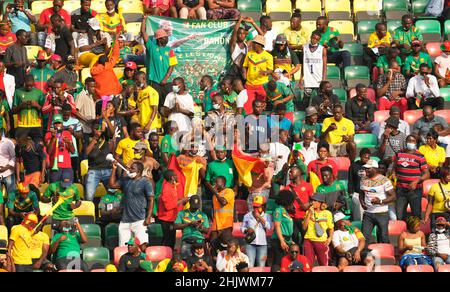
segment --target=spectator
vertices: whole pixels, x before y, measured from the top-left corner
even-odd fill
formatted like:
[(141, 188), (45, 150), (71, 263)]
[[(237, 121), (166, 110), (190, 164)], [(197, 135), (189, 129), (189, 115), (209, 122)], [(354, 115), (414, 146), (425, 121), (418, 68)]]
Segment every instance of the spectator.
[(367, 48), (365, 48), (365, 52), (370, 61), (368, 63), (370, 68), (380, 58), (382, 54), (386, 52), (386, 51), (390, 46), (392, 42), (392, 37), (389, 31), (388, 32), (386, 24), (380, 22), (375, 25), (375, 31), (370, 34), (368, 41)]
[(164, 133), (167, 133), (166, 134), (161, 141), (162, 163), (162, 164), (166, 166), (169, 164), (169, 160), (172, 154), (176, 156), (180, 155), (179, 146), (174, 136), (178, 133), (178, 129), (177, 125), (175, 121), (169, 121), (165, 123), (164, 128)]
[(440, 266), (450, 264), (450, 232), (448, 228), (448, 224), (447, 220), (443, 217), (439, 217), (436, 219), (436, 223), (434, 231), (430, 235), (428, 241), (428, 245), (426, 250), (428, 255), (432, 257), (433, 267), (434, 265), (435, 272), (438, 272)]
[(425, 215), (424, 222), (426, 223), (430, 222), (431, 227), (435, 226), (438, 217), (443, 217), (448, 220), (450, 219), (450, 211), (446, 208), (445, 203), (448, 199), (447, 193), (450, 191), (450, 168), (444, 167), (441, 172), (440, 177), (440, 182), (433, 184), (428, 194), (428, 203)]
[(240, 17), (240, 12), (238, 9), (234, 8), (236, 5), (235, 0), (207, 0), (207, 3), (209, 8), (207, 11), (207, 19), (210, 20), (217, 20), (221, 19), (232, 20), (238, 20)]
[(403, 68), (403, 73), (407, 78), (411, 78), (416, 75), (420, 73), (420, 66), (423, 64), (428, 64), (428, 69), (427, 74), (431, 72), (432, 65), (432, 61), (428, 53), (423, 53), (422, 51), (423, 49), (421, 40), (415, 40), (411, 42), (412, 50), (410, 55), (406, 57), (405, 62)]
[(174, 0), (162, 0), (152, 1), (146, 0), (142, 2), (145, 4), (144, 10), (150, 11), (152, 15), (161, 16), (169, 16), (173, 18), (178, 18), (178, 14), (175, 2)]
[(179, 18), (182, 19), (195, 19), (206, 20), (207, 18), (207, 13), (205, 7), (205, 0), (176, 0), (177, 6), (179, 9)]
[(60, 56), (56, 54), (52, 54), (49, 59), (49, 61), (48, 68), (56, 72), (61, 66), (62, 64), (62, 60), (61, 56)]
[(394, 39), (394, 43), (400, 48), (403, 58), (404, 59), (411, 50), (412, 42), (415, 40), (423, 41), (422, 35), (413, 24), (414, 24), (413, 17), (408, 14), (402, 16), (402, 26), (395, 29), (393, 35)]
[(118, 61), (119, 55), (119, 50), (118, 41), (117, 38), (114, 44), (111, 55), (108, 58), (105, 54), (99, 57), (97, 63), (91, 68), (90, 72), (96, 83), (96, 92), (99, 97), (105, 96), (118, 95), (121, 93), (122, 89), (121, 85), (116, 75), (113, 70), (116, 65)]
[(108, 55), (112, 41), (110, 34), (100, 31), (100, 24), (98, 18), (90, 18), (87, 22), (88, 26), (86, 32), (82, 33), (79, 33), (76, 39), (76, 47), (79, 51), (78, 60), (79, 64), (85, 67), (91, 68), (98, 62), (99, 58), (103, 55)]
[(47, 67), (47, 62), (49, 58), (44, 50), (39, 50), (38, 54), (36, 58), (37, 66), (31, 69), (29, 74), (33, 76), (34, 78), (35, 83), (35, 87), (45, 93), (47, 93), (48, 87), (48, 80), (53, 76), (56, 71), (51, 69), (48, 65)]
[(260, 25), (259, 27), (251, 18), (244, 18), (245, 21), (251, 24), (252, 24), (255, 29), (252, 35), (250, 35), (250, 39), (254, 42), (257, 35), (263, 36), (265, 40), (265, 44), (263, 46), (265, 51), (270, 52), (268, 53), (272, 52), (275, 42), (277, 35), (275, 31), (276, 30), (272, 30), (272, 26), (273, 26), (271, 17), (267, 15), (262, 15), (264, 16), (261, 16), (259, 21)]
[(377, 226), (378, 234), (378, 241), (382, 243), (389, 243), (388, 229), (389, 217), (388, 211), (389, 209), (388, 204), (396, 200), (396, 195), (391, 181), (386, 177), (378, 173), (378, 164), (375, 160), (370, 160), (363, 166), (366, 172), (366, 177), (361, 181), (360, 188), (360, 197), (359, 199), (362, 207), (365, 211), (363, 216), (362, 229), (364, 238), (371, 238), (371, 236), (374, 226)]
[(33, 270), (31, 254), (31, 248), (33, 230), (38, 223), (38, 217), (34, 214), (29, 214), (23, 219), (22, 224), (14, 226), (11, 230), (8, 243), (6, 255), (8, 261), (13, 265), (12, 269), (16, 272), (32, 272)]
[(52, 28), (53, 32), (48, 34), (45, 43), (45, 50), (49, 55), (56, 54), (62, 57), (66, 64), (67, 64), (66, 60), (69, 55), (76, 56), (76, 46), (72, 35), (69, 29), (64, 22), (62, 18), (59, 14), (55, 14), (51, 16)]
[(448, 130), (448, 125), (445, 119), (439, 116), (436, 116), (433, 109), (431, 105), (425, 105), (423, 108), (423, 116), (418, 119), (413, 125), (412, 134), (417, 135), (421, 139), (417, 142), (420, 144), (425, 144), (427, 140), (426, 136), (433, 128), (437, 124), (443, 125), (444, 131)]
[(437, 78), (438, 79), (439, 87), (445, 87), (450, 84), (450, 57), (449, 59), (450, 51), (450, 41), (446, 41), (441, 45), (442, 55), (438, 56), (434, 61), (434, 74)]
[(379, 99), (379, 103), (378, 110), (386, 110), (394, 106), (398, 106), (401, 111), (401, 118), (407, 109), (408, 100), (404, 97), (406, 92), (407, 85), (405, 77), (400, 73), (400, 68), (399, 64), (395, 61), (391, 61), (389, 71), (383, 75), (379, 76), (376, 86), (377, 91), (377, 95)]
[(289, 158), (291, 154), (291, 147), (287, 141), (289, 132), (280, 128), (279, 133), (280, 138), (278, 142), (273, 142), (269, 144), (270, 149), (269, 153), (275, 161), (274, 175), (275, 177), (273, 181), (274, 184), (277, 183), (284, 186), (285, 180), (285, 176), (287, 171), (288, 166)]
[(7, 73), (6, 72), (7, 69), (4, 61), (0, 60), (0, 92), (4, 92), (5, 97), (3, 98), (8, 104), (11, 109), (13, 101), (16, 86), (15, 82), (15, 78), (14, 76)]
[(352, 162), (349, 169), (348, 178), (348, 193), (352, 198), (352, 219), (355, 221), (361, 221), (364, 210), (362, 209), (361, 204), (359, 200), (359, 193), (361, 181), (365, 178), (365, 171), (363, 167), (371, 158), (371, 151), (367, 148), (362, 148), (359, 154), (359, 160)]
[(37, 24), (38, 29), (46, 31), (48, 34), (54, 31), (55, 26), (54, 25), (55, 23), (51, 21), (51, 17), (58, 14), (60, 21), (64, 22), (64, 26), (71, 27), (71, 18), (69, 13), (63, 8), (64, 4), (64, 0), (53, 0), (53, 7), (47, 8), (42, 11), (40, 15), (39, 20)]
[[(318, 143), (314, 141), (314, 131), (312, 130), (306, 130), (303, 134), (303, 141), (299, 143), (301, 147), (299, 151), (303, 157), (305, 165), (306, 164), (307, 165), (311, 162), (318, 159)], [(295, 147), (294, 145), (294, 149), (295, 151)]]
[(71, 163), (73, 167), (74, 173), (74, 182), (79, 182), (79, 178), (81, 178), (79, 172), (80, 164), (78, 148), (77, 144), (77, 140), (80, 140), (82, 137), (81, 126), (80, 121), (76, 118), (71, 116), (72, 110), (71, 106), (67, 104), (64, 104), (62, 109), (63, 123), (63, 129), (70, 132), (71, 136), (72, 143), (74, 147), (74, 152), (70, 154)]
[(227, 182), (225, 176), (217, 176), (215, 180), (213, 195), (212, 202), (213, 200), (213, 219), (211, 231), (210, 240), (213, 241), (218, 237), (228, 236), (223, 234), (225, 233), (232, 234), (234, 218), (234, 211), (235, 195), (232, 189), (226, 187)]
[(431, 264), (431, 260), (427, 256), (423, 254), (424, 249), (426, 246), (426, 240), (425, 235), (420, 229), (420, 217), (411, 216), (407, 218), (406, 222), (407, 224), (407, 230), (401, 233), (398, 239), (398, 246), (399, 250), (402, 255), (400, 262), (400, 265), (405, 271), (408, 266), (415, 265), (424, 265)]
[(0, 23), (0, 58), (4, 58), (6, 50), (8, 47), (17, 42), (17, 39), (15, 34), (11, 32), (9, 23), (1, 22)]
[(256, 153), (260, 146), (268, 142), (269, 135), (271, 135), (271, 133), (268, 120), (271, 119), (262, 114), (265, 106), (265, 102), (258, 100), (254, 100), (252, 104), (253, 109), (253, 113), (247, 116), (244, 121), (246, 129), (246, 135), (248, 133), (248, 144), (245, 149), (247, 153)]
[[(108, 224), (113, 223), (119, 224), (122, 216), (123, 207), (122, 209), (121, 203), (123, 199), (123, 194), (120, 190), (108, 188), (106, 193), (100, 200), (98, 207), (100, 213), (99, 224), (102, 227), (106, 227)], [(108, 186), (105, 183), (104, 186)]]
[(353, 227), (349, 221), (345, 219), (345, 215), (342, 213), (338, 213), (334, 215), (334, 222), (336, 229), (333, 234), (332, 240), (336, 256), (337, 264), (339, 271), (343, 271), (349, 265), (367, 264), (366, 259), (369, 250), (365, 249), (366, 241), (361, 231), (357, 228)]
[(409, 108), (412, 109), (422, 108), (426, 105), (430, 105), (434, 108), (440, 110), (444, 109), (444, 99), (440, 95), (439, 87), (438, 82), (435, 76), (429, 74), (431, 68), (425, 63), (420, 64), (420, 70), (419, 75), (412, 77), (409, 81), (406, 93), (406, 97), (408, 98)]
[(403, 64), (403, 62), (399, 55), (400, 55), (400, 51), (396, 46), (392, 46), (387, 49), (387, 51), (385, 55), (383, 55), (379, 56), (377, 62), (376, 61), (376, 66), (378, 69), (378, 76), (380, 76), (388, 72), (390, 67), (391, 62), (395, 61), (399, 64), (400, 68)]
[[(293, 135), (294, 141), (298, 142), (302, 140), (305, 140), (305, 136), (307, 131), (312, 131), (313, 136), (313, 140), (318, 141), (321, 133), (321, 125), (318, 121), (318, 110), (313, 106), (309, 106), (311, 107), (306, 108), (305, 116), (305, 120), (303, 123), (300, 119), (295, 121), (294, 124), (292, 133)], [(309, 163), (304, 162), (307, 164)]]
[(122, 87), (124, 87), (129, 84), (134, 85), (135, 83), (135, 79), (137, 71), (138, 68), (136, 63), (132, 61), (126, 62), (124, 72), (123, 78), (122, 76), (119, 80), (120, 84), (121, 82)]
[(92, 9), (91, 8), (91, 0), (80, 0), (80, 7), (72, 11), (71, 18), (71, 31), (75, 33), (87, 33), (89, 29), (90, 26), (88, 22), (91, 19), (97, 16), (97, 12)]
[(121, 13), (116, 13), (116, 5), (114, 0), (106, 0), (105, 3), (106, 11), (108, 12), (98, 14), (97, 17), (100, 21), (101, 31), (106, 32), (112, 35), (119, 35), (124, 32), (125, 32), (126, 28), (126, 24), (124, 19)]
[(80, 252), (81, 254), (81, 244), (87, 243), (88, 239), (78, 220), (72, 221), (63, 220), (60, 225), (59, 232), (53, 236), (51, 246), (51, 254), (53, 254), (53, 261), (58, 271), (59, 270), (66, 270), (75, 269), (82, 270), (87, 273), (89, 270), (86, 264), (81, 259)]
[(393, 162), (393, 157), (406, 147), (406, 135), (398, 130), (399, 124), (399, 120), (396, 118), (390, 118), (386, 120), (386, 128), (379, 143), (380, 147), (379, 148), (379, 154), (385, 162), (389, 165)]
[(238, 93), (238, 97), (236, 99), (236, 106), (237, 108), (236, 115), (240, 115), (245, 116), (251, 114), (252, 114), (253, 108), (252, 109), (253, 100), (249, 100), (248, 92), (243, 83), (241, 79), (235, 79), (233, 83), (235, 91)]
[(328, 252), (329, 246), (332, 240), (334, 231), (333, 216), (331, 212), (327, 210), (326, 198), (325, 194), (316, 193), (311, 198), (311, 204), (305, 216), (303, 223), (303, 229), (306, 231), (304, 239), (304, 253), (310, 266), (313, 266), (314, 262), (314, 258), (316, 258), (320, 266), (328, 266), (329, 264)]
[(16, 161), (15, 150), (14, 142), (8, 138), (0, 134), (0, 177), (2, 178), (0, 182), (0, 188), (3, 184), (6, 188), (7, 193), (15, 191), (16, 180), (15, 175), (15, 165)]
[(177, 230), (182, 230), (182, 237), (181, 254), (183, 258), (187, 258), (190, 254), (191, 249), (193, 244), (198, 243), (204, 244), (205, 240), (205, 236), (209, 231), (209, 224), (207, 215), (204, 212), (200, 211), (200, 197), (196, 195), (192, 195), (189, 200), (189, 209), (183, 210), (178, 213), (175, 223), (174, 228)]
[[(403, 133), (407, 136), (409, 135), (411, 130), (410, 131), (411, 126), (405, 121), (401, 119), (400, 118), (400, 111), (399, 107), (395, 106), (394, 106), (389, 109), (389, 117), (399, 119), (399, 125), (398, 130)], [(386, 127), (386, 123), (385, 121), (381, 123), (379, 131), (379, 133), (373, 133), (380, 139), (384, 132), (385, 132)]]
[(430, 172), (430, 177), (435, 179), (440, 178), (440, 171), (444, 163), (445, 163), (446, 157), (445, 149), (439, 146), (437, 143), (439, 135), (436, 131), (432, 129), (426, 136), (426, 144), (421, 146), (419, 149), (419, 151), (425, 158), (429, 168)]
[(154, 191), (148, 179), (142, 177), (144, 167), (141, 162), (134, 162), (130, 168), (130, 172), (127, 178), (121, 178), (118, 182), (116, 178), (117, 164), (113, 163), (112, 173), (109, 182), (109, 188), (120, 189), (124, 191), (124, 199), (122, 203), (123, 209), (123, 213), (121, 221), (119, 225), (119, 246), (123, 246), (129, 241), (133, 233), (136, 238), (143, 243), (148, 241), (148, 236), (146, 233), (147, 227), (151, 222), (152, 212), (154, 204)]
[[(26, 133), (22, 133), (17, 136), (17, 142), (15, 148), (16, 163), (15, 166), (15, 173), (18, 181), (22, 182), (24, 185), (28, 185), (32, 184), (36, 187), (38, 187), (45, 181), (46, 165), (46, 155), (44, 152), (44, 147), (41, 140), (37, 141), (33, 141)], [(23, 166), (24, 172), (24, 176), (22, 181), (20, 173)]]
[(187, 259), (187, 263), (189, 267), (189, 271), (192, 272), (213, 272), (213, 260), (211, 256), (207, 255), (206, 254), (204, 244), (200, 244), (196, 243), (197, 244), (192, 245), (192, 252), (191, 256)]
[(347, 156), (353, 161), (356, 155), (356, 145), (354, 141), (355, 128), (352, 121), (343, 117), (343, 107), (339, 104), (334, 106), (333, 113), (334, 117), (326, 118), (324, 121), (323, 125), (321, 138), (326, 140), (326, 141), (330, 146), (330, 154), (332, 157)]
[(280, 272), (292, 272), (292, 265), (297, 262), (301, 264), (303, 273), (304, 272), (311, 272), (311, 267), (306, 257), (300, 254), (300, 247), (296, 244), (292, 244), (289, 248), (289, 253), (282, 258), (281, 263), (281, 267)]
[(36, 193), (30, 190), (29, 186), (22, 183), (18, 183), (17, 190), (12, 191), (8, 193), (8, 202), (6, 206), (8, 210), (7, 227), (11, 228), (15, 225), (19, 225), (29, 212), (30, 213), (39, 214), (39, 200)]
[(250, 211), (253, 203), (253, 198), (256, 196), (262, 196), (268, 199), (271, 191), (272, 180), (274, 173), (275, 167), (272, 156), (268, 153), (270, 150), (270, 144), (264, 144), (260, 146), (259, 156), (265, 168), (257, 173), (255, 169), (252, 173), (252, 184), (250, 188), (248, 188), (249, 194), (247, 201), (248, 206)]
[(246, 87), (249, 100), (253, 100), (256, 99), (265, 101), (266, 97), (266, 93), (263, 86), (265, 84), (270, 80), (268, 76), (272, 74), (273, 70), (273, 58), (271, 54), (264, 50), (264, 47), (267, 41), (261, 35), (257, 35), (252, 41), (254, 50), (248, 52), (244, 61), (243, 68), (243, 75), (246, 80)]
[(318, 95), (313, 98), (311, 102), (311, 106), (314, 106), (318, 112), (318, 119), (319, 123), (323, 123), (326, 118), (333, 117), (333, 112), (335, 105), (341, 104), (340, 103), (339, 97), (333, 92), (333, 88), (332, 84), (328, 81), (325, 80), (320, 82), (319, 88)]
[(396, 205), (397, 217), (400, 220), (406, 220), (406, 207), (410, 204), (413, 216), (420, 217), (421, 213), (422, 183), (429, 178), (430, 174), (425, 158), (417, 149), (417, 141), (414, 135), (409, 135), (406, 139), (406, 148), (395, 154), (393, 161), (393, 172), (397, 181), (396, 189), (397, 197)]
[(276, 107), (281, 104), (286, 104), (286, 110), (289, 114), (294, 112), (294, 105), (293, 101), (294, 95), (291, 89), (287, 87), (287, 86), (280, 82), (276, 82), (275, 80), (271, 80), (266, 84), (264, 86), (265, 91), (268, 102), (267, 107), (270, 110), (275, 110)]
[(137, 237), (132, 237), (127, 243), (128, 252), (121, 256), (119, 261), (118, 268), (118, 272), (136, 272), (140, 271), (140, 265), (142, 261), (145, 261), (146, 257), (142, 252), (140, 248), (141, 243)]
[[(114, 145), (117, 145), (120, 141), (129, 137), (127, 128), (127, 124), (124, 118), (117, 114), (114, 102), (108, 100), (105, 110), (101, 110), (101, 112), (97, 115), (103, 119), (102, 130), (107, 129), (108, 133), (107, 135), (108, 139), (112, 137)], [(97, 102), (97, 107), (102, 104), (101, 100)], [(130, 122), (130, 132), (131, 130), (131, 124), (135, 122)]]
[(312, 172), (316, 174), (319, 178), (321, 183), (323, 182), (322, 174), (321, 173), (321, 169), (326, 166), (330, 166), (332, 168), (334, 177), (337, 177), (338, 171), (338, 167), (334, 161), (328, 159), (329, 155), (329, 144), (322, 142), (317, 146), (318, 159), (311, 162), (308, 165), (307, 171), (308, 175)]
[(46, 258), (49, 254), (50, 248), (50, 238), (46, 233), (42, 232), (43, 224), (41, 224), (36, 230), (32, 236), (31, 253), (32, 260), (33, 264), (33, 270), (42, 270), (46, 272), (52, 272), (57, 271), (53, 264)]
[(332, 27), (328, 27), (329, 21), (325, 16), (319, 16), (316, 21), (316, 28), (321, 34), (320, 42), (319, 43), (325, 47), (327, 51), (327, 57), (326, 61), (330, 63), (334, 63), (339, 66), (340, 64), (344, 68), (351, 65), (351, 56), (349, 52), (345, 50), (341, 51), (345, 43), (340, 39), (340, 34), (338, 30)]
[[(61, 84), (65, 84), (63, 90), (68, 92), (63, 94), (67, 95), (70, 91), (73, 95), (77, 89), (78, 75), (75, 67), (76, 61), (75, 57), (69, 54), (65, 59), (65, 63), (66, 65), (61, 68), (51, 77), (48, 81), (52, 88), (54, 92), (57, 92), (55, 83), (59, 80)], [(74, 101), (72, 101), (73, 107), (75, 109)]]
[(286, 76), (290, 80), (292, 80), (294, 75), (301, 69), (301, 65), (298, 57), (294, 50), (289, 47), (287, 37), (283, 34), (279, 34), (276, 39), (274, 49), (272, 50), (272, 54), (274, 62), (274, 68), (275, 72), (278, 68), (282, 72), (283, 76)]
[(236, 266), (242, 262), (249, 263), (248, 257), (244, 253), (240, 251), (240, 247), (238, 241), (233, 239), (228, 242), (226, 251), (222, 251), (218, 253), (217, 259), (216, 268), (218, 272), (237, 272)]
[[(216, 160), (208, 163), (205, 177), (205, 187), (206, 185), (209, 189), (213, 189), (212, 184), (214, 184), (219, 176), (222, 176), (226, 178), (226, 183), (225, 188), (235, 188), (235, 194), (237, 190), (236, 178), (237, 180), (237, 172), (233, 160), (227, 158), (227, 154), (225, 146), (216, 146), (215, 151)], [(208, 187), (209, 183), (212, 187)]]
[(95, 111), (95, 102), (97, 98), (95, 90), (96, 84), (95, 79), (88, 77), (85, 81), (85, 88), (78, 94), (75, 102), (76, 108), (80, 116), (84, 119), (80, 119), (83, 136), (83, 149), (87, 149), (86, 148), (89, 142), (89, 137), (92, 133), (91, 125), (88, 123), (96, 118)]
[(374, 103), (367, 98), (367, 87), (360, 83), (356, 85), (356, 96), (349, 100), (347, 102), (345, 106), (345, 113), (346, 117), (354, 122), (356, 131), (366, 131), (377, 132), (378, 124), (374, 122), (374, 114), (375, 108)]
[[(297, 8), (292, 15), (290, 21), (290, 26), (284, 30), (284, 34), (287, 39), (288, 47), (291, 54), (291, 58), (295, 61), (296, 58), (299, 65), (299, 60), (303, 60), (303, 46), (307, 44), (310, 33), (306, 28), (301, 26), (301, 11)], [(293, 57), (294, 53), (297, 58)], [(293, 73), (289, 75), (294, 75)]]
[[(36, 24), (36, 17), (32, 14), (31, 10), (24, 8), (24, 0), (14, 0), (14, 4), (9, 2), (6, 7), (4, 16), (3, 17), (4, 20), (8, 20), (11, 24), (11, 31), (15, 34), (18, 30), (22, 29), (28, 32), (31, 32), (31, 24)], [(16, 9), (13, 8), (16, 7)]]
[(324, 167), (320, 170), (322, 175), (323, 183), (316, 188), (316, 193), (324, 194), (326, 199), (326, 203), (328, 206), (328, 210), (335, 212), (337, 211), (335, 205), (338, 200), (338, 198), (342, 196), (342, 197), (346, 196), (346, 192), (345, 187), (342, 182), (338, 180), (333, 176), (333, 172), (332, 168), (328, 167)]
[(10, 75), (14, 76), (15, 80), (15, 84), (18, 88), (23, 87), (25, 79), (26, 71), (30, 63), (27, 56), (27, 52), (25, 46), (28, 42), (28, 36), (27, 32), (23, 30), (19, 30), (16, 34), (17, 40), (14, 44), (10, 45), (6, 50), (4, 60), (5, 65)]
[[(230, 39), (230, 43), (229, 47), (232, 63), (231, 67), (228, 73), (228, 76), (234, 79), (240, 79), (241, 81), (245, 79), (242, 75), (242, 68), (245, 57), (248, 52), (248, 46), (246, 40), (248, 34), (248, 30), (250, 27), (245, 26), (246, 24), (244, 22), (244, 27), (241, 27), (242, 21), (243, 23), (245, 17), (241, 16), (236, 23), (234, 27), (233, 32)], [(208, 87), (209, 90), (204, 90), (205, 98), (209, 96), (205, 93), (211, 89), (211, 86)], [(253, 18), (248, 18), (248, 20), (254, 22)], [(205, 106), (204, 110), (206, 111), (209, 109)], [(204, 102), (206, 104), (206, 98)], [(211, 84), (212, 86), (212, 79)]]
[(272, 264), (271, 271), (276, 272), (280, 270), (281, 266), (281, 262), (283, 255), (289, 251), (289, 247), (292, 243), (293, 227), (293, 219), (289, 216), (289, 212), (293, 210), (294, 206), (295, 195), (291, 191), (287, 190), (281, 190), (276, 201), (278, 205), (273, 212), (273, 220), (275, 228), (271, 240), (271, 244)]

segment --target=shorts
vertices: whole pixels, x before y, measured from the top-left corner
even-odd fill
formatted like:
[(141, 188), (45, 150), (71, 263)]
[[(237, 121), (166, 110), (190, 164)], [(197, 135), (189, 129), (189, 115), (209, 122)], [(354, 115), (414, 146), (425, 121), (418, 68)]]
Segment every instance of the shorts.
[(346, 150), (347, 144), (343, 143), (341, 144), (330, 144), (330, 156), (333, 157), (343, 157), (347, 155), (347, 148)]
[[(364, 263), (364, 262), (366, 258), (370, 252), (368, 249), (363, 249), (360, 254), (361, 256), (361, 262), (359, 263), (354, 263), (357, 264)], [(347, 251), (347, 252), (351, 253), (351, 254), (353, 257), (357, 249), (357, 247), (354, 247)], [(341, 258), (346, 258), (346, 255), (344, 254), (337, 254), (336, 252), (336, 259), (339, 260)]]
[(39, 187), (41, 178), (41, 172), (37, 171), (37, 172), (32, 173), (24, 176), (24, 181), (22, 182), (26, 185), (28, 185), (32, 184), (37, 187)]

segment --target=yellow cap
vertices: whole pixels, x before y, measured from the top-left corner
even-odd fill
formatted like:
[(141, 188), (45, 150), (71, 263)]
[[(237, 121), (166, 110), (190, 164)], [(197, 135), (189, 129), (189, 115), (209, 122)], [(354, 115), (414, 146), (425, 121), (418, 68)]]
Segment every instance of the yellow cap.
[(17, 189), (19, 193), (29, 193), (30, 191), (29, 187), (27, 187), (29, 186), (22, 183), (18, 183), (17, 185)]
[(118, 271), (115, 265), (111, 264), (107, 265), (105, 268), (105, 272), (118, 272)]
[(255, 207), (259, 207), (265, 204), (266, 204), (266, 200), (265, 197), (261, 196), (255, 196), (253, 200), (253, 206)]

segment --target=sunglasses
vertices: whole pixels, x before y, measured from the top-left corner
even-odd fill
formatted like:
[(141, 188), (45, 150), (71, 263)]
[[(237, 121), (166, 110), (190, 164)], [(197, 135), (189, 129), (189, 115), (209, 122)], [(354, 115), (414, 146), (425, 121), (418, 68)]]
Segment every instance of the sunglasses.
[(294, 251), (296, 250), (289, 252), (293, 254), (298, 254), (300, 252), (298, 251)]

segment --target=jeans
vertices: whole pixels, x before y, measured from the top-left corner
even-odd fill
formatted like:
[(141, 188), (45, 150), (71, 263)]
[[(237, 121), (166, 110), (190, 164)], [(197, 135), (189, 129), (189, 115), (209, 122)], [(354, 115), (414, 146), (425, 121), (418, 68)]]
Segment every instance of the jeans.
[(99, 184), (99, 182), (102, 182), (105, 187), (106, 188), (107, 188), (109, 179), (112, 173), (112, 169), (100, 169), (96, 170), (92, 169), (88, 171), (86, 179), (85, 190), (85, 200), (89, 201), (93, 201), (96, 190)]
[(437, 256), (432, 259), (432, 262), (435, 272), (438, 272), (438, 269), (440, 265), (450, 264), (450, 256), (446, 258), (448, 259), (447, 260), (443, 260), (443, 259)]
[(89, 272), (89, 269), (87, 265), (84, 261), (82, 261), (78, 254), (73, 256), (68, 255), (67, 258), (61, 258), (57, 259), (54, 261), (56, 269), (59, 271), (60, 270), (81, 270), (84, 272)]
[(352, 198), (352, 220), (355, 221), (361, 221), (362, 217), (364, 213), (364, 210), (361, 205), (359, 198), (359, 193), (353, 193)]
[(145, 55), (136, 55), (128, 54), (123, 57), (123, 61), (126, 65), (126, 63), (131, 61), (134, 62), (138, 65), (145, 65)]
[[(389, 223), (389, 216), (388, 212), (382, 213), (374, 213), (364, 212), (362, 224), (362, 230), (363, 234), (366, 239), (370, 239), (374, 228), (376, 226), (379, 233), (378, 242), (381, 243), (389, 243), (388, 227)], [(367, 244), (369, 244), (369, 240), (367, 240)]]
[(428, 265), (428, 261), (424, 258), (422, 257), (419, 257), (415, 258), (409, 258), (405, 259), (404, 264), (403, 262), (403, 267), (405, 268), (412, 265)]
[(403, 188), (397, 188), (397, 194), (396, 207), (397, 211), (396, 213), (399, 220), (406, 220), (406, 212), (408, 204), (411, 206), (412, 215), (421, 218), (421, 206), (422, 190), (423, 189), (419, 188), (415, 190), (410, 190)]
[(249, 259), (249, 266), (250, 268), (255, 267), (264, 267), (267, 259), (267, 245), (255, 245), (247, 244), (246, 247), (246, 253)]
[(0, 182), (5, 185), (7, 193), (14, 192), (16, 189), (16, 184), (15, 175), (13, 174), (9, 175), (11, 176), (3, 177), (1, 178)]
[(334, 63), (338, 66), (342, 63), (343, 68), (344, 68), (351, 65), (351, 55), (348, 51), (344, 50), (345, 51), (328, 52), (327, 57), (327, 62), (330, 63)]

